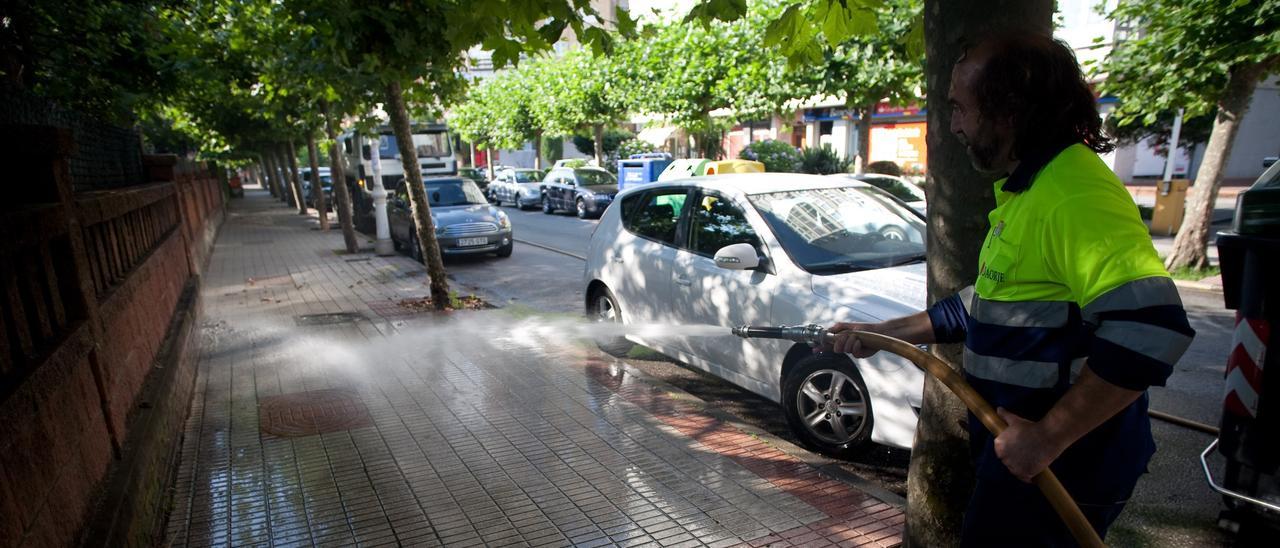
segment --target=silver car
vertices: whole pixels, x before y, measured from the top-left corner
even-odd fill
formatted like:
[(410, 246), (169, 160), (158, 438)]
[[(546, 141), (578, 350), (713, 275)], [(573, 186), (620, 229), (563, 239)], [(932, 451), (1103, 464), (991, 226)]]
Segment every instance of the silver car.
[[(431, 177), (424, 179), (425, 189), (442, 255), (456, 255), (494, 253), (499, 257), (510, 257), (514, 244), (512, 226), (506, 213), (489, 204), (475, 181), (458, 177)], [(418, 261), (422, 260), (405, 181), (402, 179), (388, 205), (388, 217), (393, 243)]]
[(540, 184), (544, 177), (544, 171), (533, 169), (521, 169), (507, 168), (496, 173), (495, 179), (487, 188), (490, 201), (498, 205), (510, 203), (522, 209), (537, 207), (541, 202)]

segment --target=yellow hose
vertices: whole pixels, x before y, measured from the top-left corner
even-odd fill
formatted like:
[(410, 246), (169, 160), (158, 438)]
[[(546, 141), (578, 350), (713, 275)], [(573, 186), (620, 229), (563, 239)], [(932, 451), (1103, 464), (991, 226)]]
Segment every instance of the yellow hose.
[[(954, 368), (941, 359), (907, 342), (880, 334), (862, 331), (848, 333), (859, 339), (864, 347), (891, 352), (907, 359), (946, 385), (984, 425), (994, 435), (998, 436), (1008, 425), (987, 402), (975, 391)], [(1070, 495), (1052, 472), (1047, 468), (1034, 477), (1033, 481), (1045, 496), (1058, 515), (1062, 518), (1077, 542), (1084, 547), (1105, 547), (1102, 541)]]

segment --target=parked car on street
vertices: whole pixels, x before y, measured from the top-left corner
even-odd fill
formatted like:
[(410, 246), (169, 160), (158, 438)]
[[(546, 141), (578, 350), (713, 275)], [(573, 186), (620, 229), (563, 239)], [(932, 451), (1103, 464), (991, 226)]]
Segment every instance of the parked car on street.
[(483, 168), (458, 168), (458, 176), (467, 178), (477, 183), (477, 184), (483, 191), (490, 183), (487, 176), (487, 171)]
[(903, 448), (911, 447), (922, 395), (923, 374), (905, 359), (883, 352), (859, 361), (846, 354), (814, 353), (805, 345), (771, 339), (743, 339), (729, 334), (729, 326), (830, 325), (838, 321), (874, 322), (917, 312), (925, 308), (925, 223), (921, 217), (885, 192), (865, 183), (804, 174), (765, 173), (707, 176), (655, 183), (624, 190), (605, 212), (588, 245), (584, 281), (585, 311), (597, 320), (630, 324), (725, 326), (724, 336), (652, 336), (640, 329), (619, 340), (602, 340), (602, 347), (619, 351), (632, 343), (642, 344), (781, 404), (790, 426), (809, 447), (834, 456), (849, 456), (870, 442)]
[(871, 173), (861, 174), (833, 174), (829, 177), (852, 179), (870, 184), (887, 192), (902, 201), (922, 215), (926, 213), (927, 205), (924, 191), (917, 185), (901, 177), (891, 175)]
[[(330, 173), (330, 168), (322, 167), (319, 170), (319, 176), (327, 210), (331, 210), (333, 202), (333, 192), (332, 179)], [(302, 168), (300, 171), (304, 197), (308, 207), (316, 208), (317, 207), (312, 190), (312, 177), (310, 168)]]
[[(494, 253), (499, 257), (508, 257), (512, 254), (514, 243), (512, 227), (507, 214), (489, 204), (480, 188), (470, 179), (453, 176), (424, 178), (425, 189), (440, 250), (442, 255), (456, 255)], [(406, 184), (397, 184), (397, 188), (388, 205), (388, 218), (393, 244), (417, 260), (422, 260)]]
[(617, 180), (615, 176), (602, 168), (592, 167), (579, 167), (577, 168), (554, 168), (548, 172), (540, 187), (542, 211), (547, 214), (551, 214), (558, 210), (574, 211), (579, 218), (593, 218), (601, 216), (618, 192)]
[(500, 206), (504, 203), (510, 203), (522, 209), (536, 207), (541, 203), (541, 184), (545, 177), (545, 173), (541, 170), (508, 168), (495, 173), (495, 179), (489, 186), (487, 191), (490, 201)]

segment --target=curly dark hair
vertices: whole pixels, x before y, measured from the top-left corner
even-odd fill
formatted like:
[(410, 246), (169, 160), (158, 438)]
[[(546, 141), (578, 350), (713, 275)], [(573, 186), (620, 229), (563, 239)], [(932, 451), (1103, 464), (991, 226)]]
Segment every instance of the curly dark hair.
[(1015, 134), (1014, 155), (1022, 159), (1034, 151), (1066, 143), (1080, 142), (1100, 154), (1115, 149), (1111, 137), (1105, 134), (1094, 94), (1087, 83), (1073, 52), (1065, 43), (1043, 34), (1019, 31), (996, 34), (985, 37), (965, 50), (961, 60), (971, 52), (982, 59), (973, 90), (982, 116), (1009, 118), (1012, 122)]

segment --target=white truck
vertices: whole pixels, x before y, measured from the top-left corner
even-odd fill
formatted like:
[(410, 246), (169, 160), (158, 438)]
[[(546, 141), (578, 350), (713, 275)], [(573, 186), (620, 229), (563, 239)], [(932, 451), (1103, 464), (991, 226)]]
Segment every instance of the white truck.
[[(404, 178), (404, 169), (399, 147), (391, 125), (382, 125), (375, 128), (380, 137), (376, 152), (372, 138), (350, 130), (340, 136), (347, 171), (346, 178), (352, 193), (353, 207), (358, 227), (363, 231), (372, 227), (372, 187), (373, 161), (379, 161), (383, 185), (388, 193), (392, 193), (397, 189), (399, 181)], [(411, 128), (419, 165), (424, 177), (435, 175), (457, 175), (457, 162), (453, 153), (451, 135), (446, 125), (430, 123), (414, 123)]]

